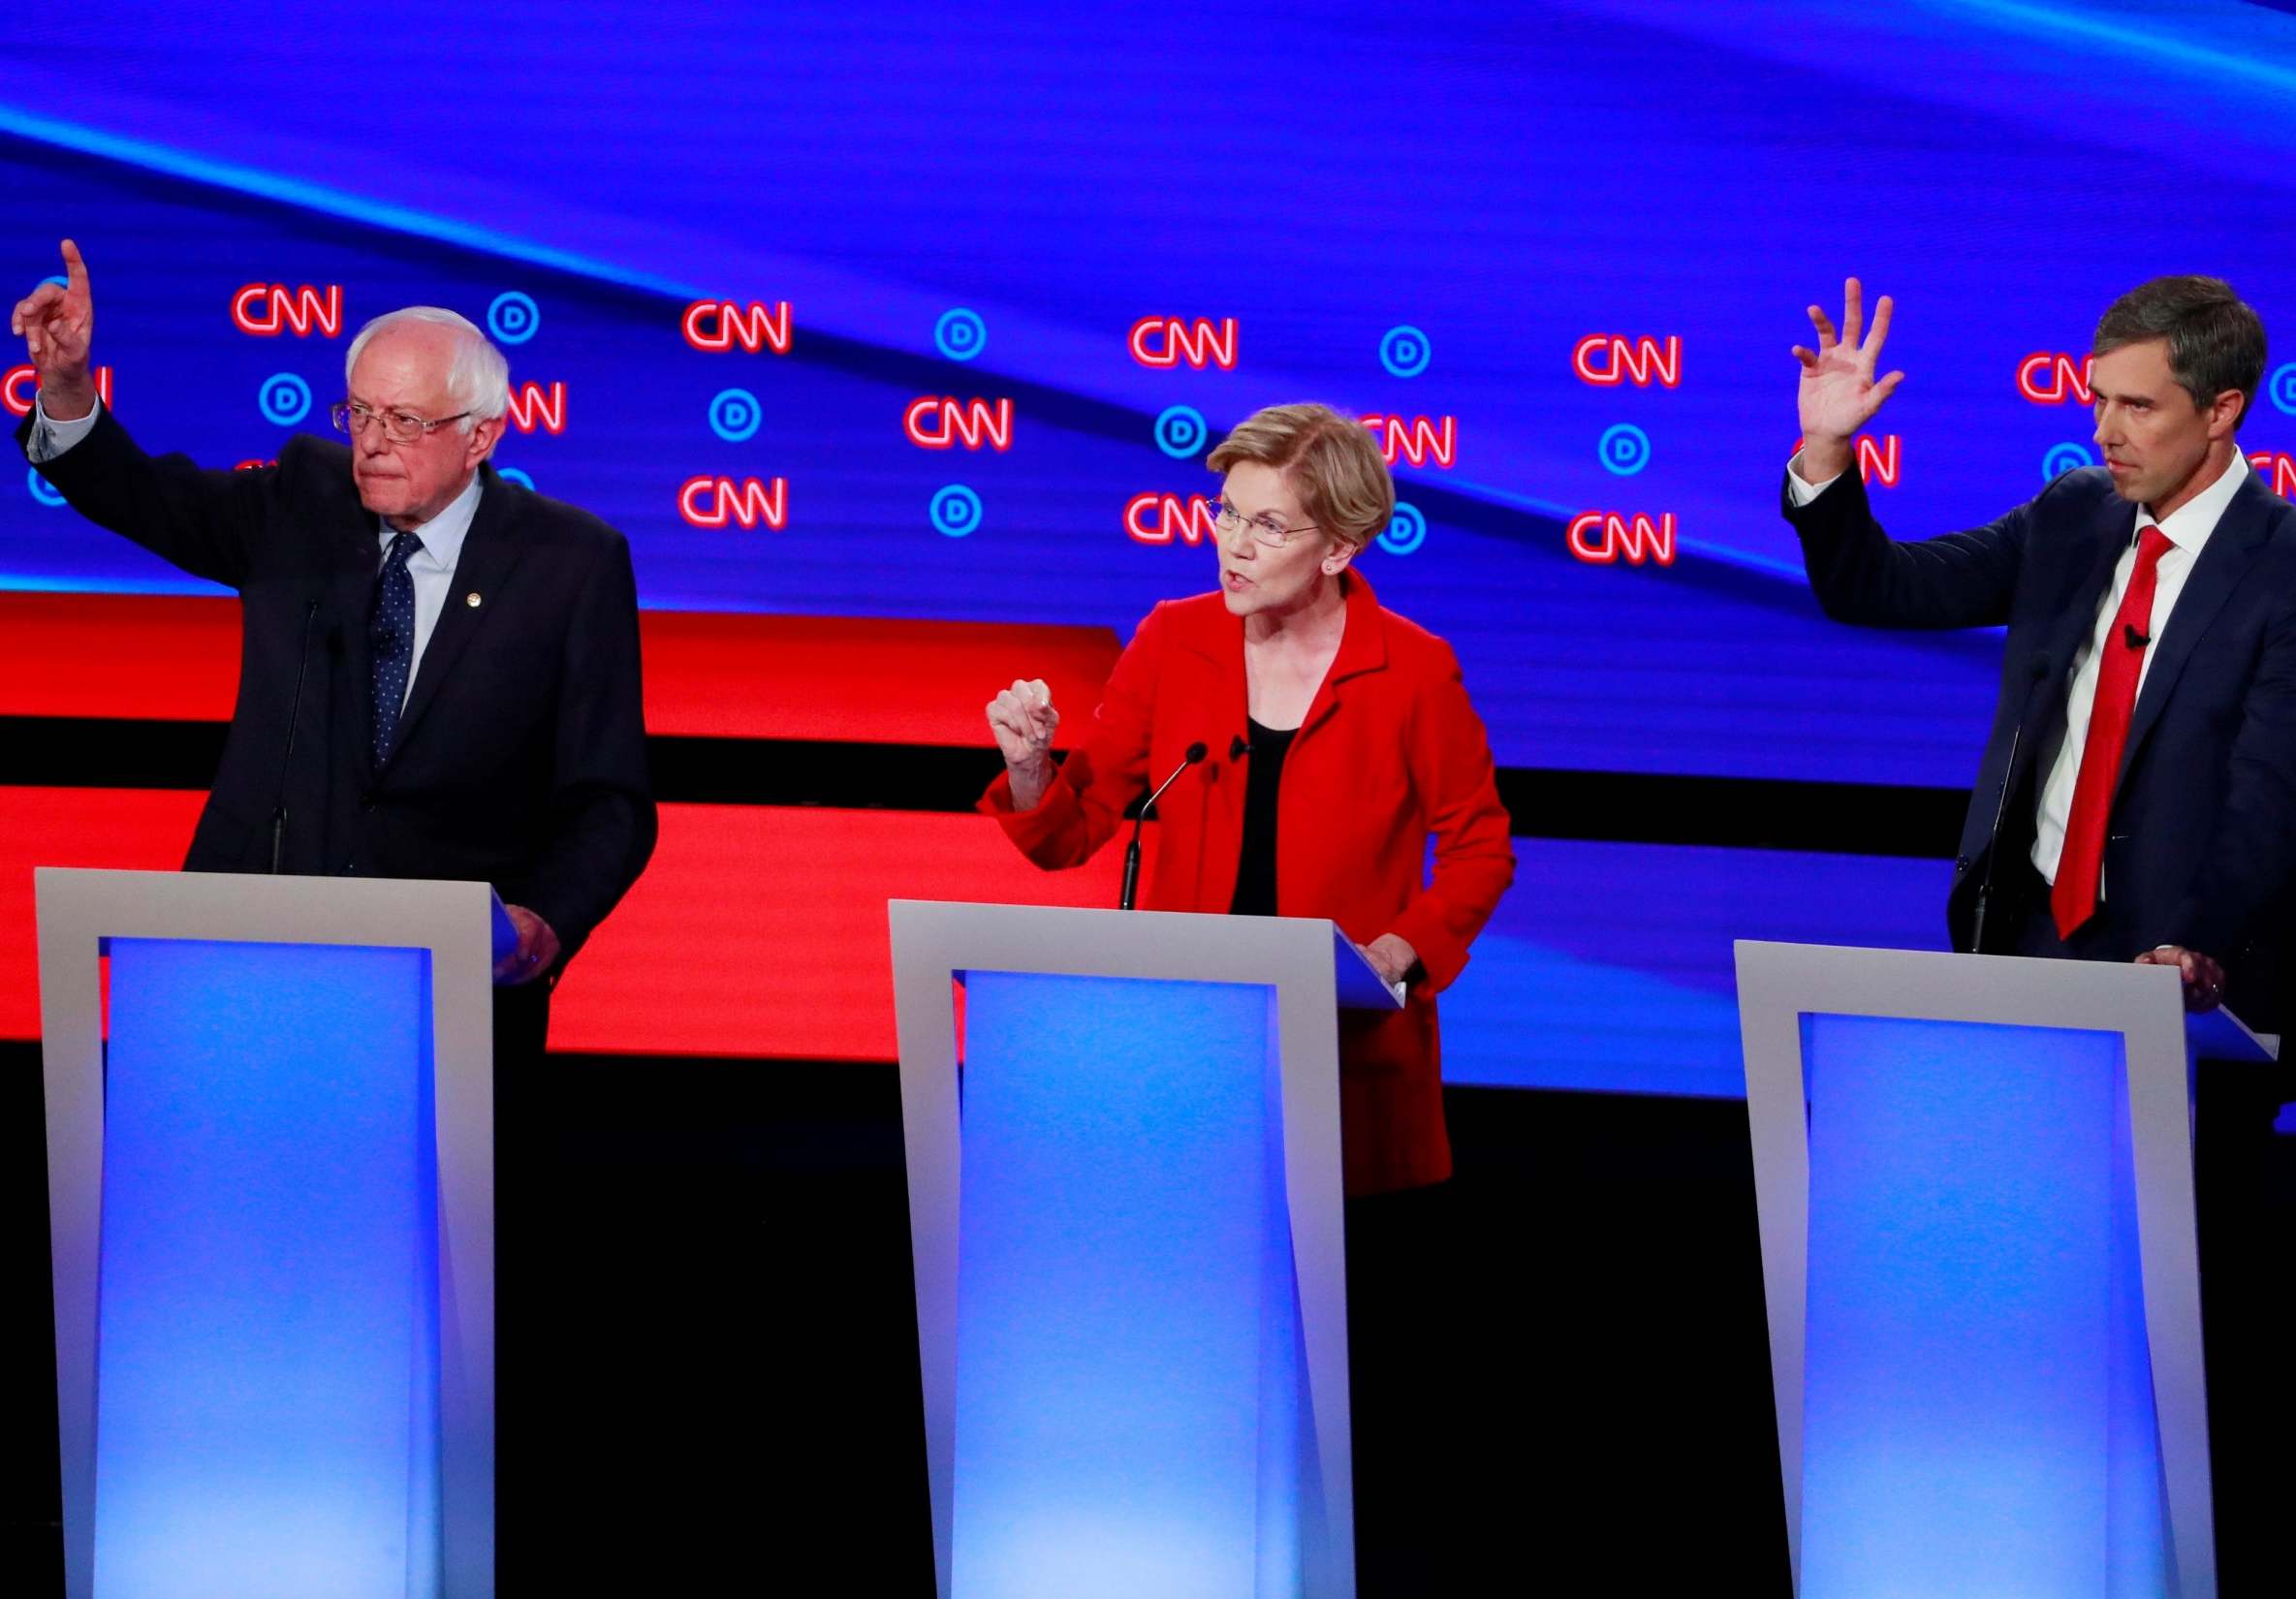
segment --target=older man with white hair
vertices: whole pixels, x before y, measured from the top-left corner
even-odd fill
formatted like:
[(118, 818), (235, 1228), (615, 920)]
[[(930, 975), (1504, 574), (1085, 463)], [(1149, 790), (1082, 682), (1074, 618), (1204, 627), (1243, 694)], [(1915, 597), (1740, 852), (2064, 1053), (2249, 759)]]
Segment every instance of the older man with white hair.
[(44, 283), (12, 313), (40, 381), (38, 404), (17, 434), (29, 459), (82, 516), (240, 595), (244, 630), (239, 696), (222, 760), (185, 862), (186, 869), (487, 880), (499, 890), (519, 931), (518, 948), (498, 966), (497, 1058), (541, 1053), (550, 982), (643, 870), (657, 833), (643, 725), (634, 579), (626, 541), (599, 519), (507, 482), (488, 463), (508, 408), (507, 361), (474, 326), (455, 313), (421, 306), (376, 318), (353, 340), (333, 422), (349, 443), (291, 437), (272, 465), (241, 471), (202, 470), (180, 455), (149, 457), (99, 399), (88, 368), (93, 316), (87, 269), (76, 245), (64, 242), (65, 283)]

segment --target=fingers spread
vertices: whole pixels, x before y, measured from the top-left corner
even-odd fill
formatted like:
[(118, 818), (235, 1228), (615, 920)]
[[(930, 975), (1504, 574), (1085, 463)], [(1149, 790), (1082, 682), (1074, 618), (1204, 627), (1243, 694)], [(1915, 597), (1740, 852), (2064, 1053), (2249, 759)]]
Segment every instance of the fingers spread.
[(1859, 345), (1864, 326), (1862, 287), (1856, 277), (1848, 277), (1844, 283), (1844, 312), (1841, 341), (1854, 347)]
[(1818, 335), (1820, 350), (1831, 349), (1837, 342), (1836, 329), (1820, 306), (1813, 304), (1807, 307), (1807, 313)]
[(1881, 296), (1876, 303), (1872, 325), (1870, 333), (1861, 348), (1870, 357), (1876, 356), (1886, 338), (1894, 308), (1894, 303), (1890, 296)]

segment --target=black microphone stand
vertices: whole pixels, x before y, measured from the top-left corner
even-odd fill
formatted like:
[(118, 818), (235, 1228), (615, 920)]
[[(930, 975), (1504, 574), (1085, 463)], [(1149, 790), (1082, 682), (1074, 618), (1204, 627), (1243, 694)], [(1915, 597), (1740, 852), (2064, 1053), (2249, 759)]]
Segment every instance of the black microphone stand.
[(1148, 798), (1135, 817), (1135, 823), (1124, 859), (1118, 909), (1124, 910), (1134, 909), (1142, 848), (1142, 829), (1148, 814), (1164, 792), (1191, 766), (1205, 760), (1209, 746), (1198, 740), (1187, 748), (1182, 762)]
[(287, 789), (299, 714), (299, 705), (307, 674), (311, 632), (319, 601), (308, 601), (302, 631), (298, 674), (291, 700), (289, 722), (283, 752), (281, 769), (272, 820), (272, 841), (269, 871), (275, 876), (282, 868), (284, 832), (288, 813)]

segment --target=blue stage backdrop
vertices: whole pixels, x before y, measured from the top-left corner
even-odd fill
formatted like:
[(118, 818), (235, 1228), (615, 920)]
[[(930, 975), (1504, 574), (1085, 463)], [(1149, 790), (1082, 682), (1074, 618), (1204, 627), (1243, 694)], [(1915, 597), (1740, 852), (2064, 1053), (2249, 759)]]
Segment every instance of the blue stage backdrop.
[[(1994, 696), (1997, 638), (1855, 634), (1817, 616), (1775, 504), (1794, 431), (1792, 345), (1851, 270), (1900, 302), (1889, 361), (1910, 373), (1863, 455), (1885, 521), (1906, 535), (1985, 520), (2092, 454), (2082, 365), (2093, 318), (2118, 290), (2165, 270), (2223, 273), (2273, 322), (2296, 313), (2280, 210), (2296, 131), (2296, 17), (2258, 4), (1777, 3), (1653, 6), (1598, 0), (1431, 12), (1394, 4), (771, 8), (402, 3), (385, 18), (311, 3), (184, 7), (82, 0), (23, 15), (0, 104), (0, 183), (12, 293), (55, 270), (54, 239), (81, 241), (98, 290), (100, 358), (120, 415), (145, 442), (223, 466), (270, 456), (293, 428), (323, 428), (356, 326), (396, 303), (440, 301), (490, 326), (511, 354), (518, 401), (500, 463), (628, 531), (649, 607), (1132, 624), (1155, 599), (1211, 586), (1201, 455), (1260, 403), (1319, 396), (1371, 419), (1398, 464), (1403, 507), (1365, 567), (1386, 600), (1454, 640), (1508, 765), (1964, 784)], [(0, 490), (0, 584), (76, 589), (184, 589), (186, 580), (74, 520), (30, 475)], [(2242, 437), (2283, 488), (2296, 473), (2296, 362), (2280, 360)]]

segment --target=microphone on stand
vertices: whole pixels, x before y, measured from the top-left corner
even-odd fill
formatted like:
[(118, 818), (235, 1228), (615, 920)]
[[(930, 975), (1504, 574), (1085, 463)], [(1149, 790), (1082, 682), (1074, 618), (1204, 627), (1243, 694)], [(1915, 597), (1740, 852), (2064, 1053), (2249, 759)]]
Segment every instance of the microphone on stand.
[(269, 871), (278, 875), (282, 867), (284, 833), (288, 811), (287, 791), (300, 704), (307, 673), (312, 629), (319, 602), (315, 598), (307, 603), (301, 637), (298, 674), (292, 696), (276, 800), (272, 819), (272, 836)]
[(2035, 688), (2047, 674), (2047, 660), (2044, 654), (2036, 653), (2028, 664), (2028, 676), (2017, 720), (2014, 726), (2002, 784), (1989, 836), (1985, 873), (1975, 901), (1970, 954), (1983, 953), (1983, 934), (1993, 888), (2001, 831), (2005, 818), (2007, 799), (2015, 777), (2015, 764)]
[(1136, 815), (1134, 829), (1124, 858), (1118, 909), (1126, 911), (1134, 908), (1141, 858), (1142, 828), (1148, 812), (1162, 794), (1190, 767), (1203, 761), (1209, 753), (1207, 744), (1199, 740), (1188, 746), (1182, 762), (1148, 798)]

